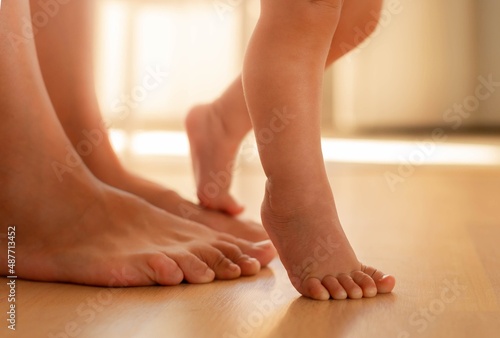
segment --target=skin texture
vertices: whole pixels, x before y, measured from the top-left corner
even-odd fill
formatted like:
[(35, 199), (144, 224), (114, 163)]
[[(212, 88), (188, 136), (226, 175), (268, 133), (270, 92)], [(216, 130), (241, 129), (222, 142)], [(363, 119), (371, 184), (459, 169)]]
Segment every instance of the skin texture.
[[(6, 233), (8, 225), (16, 225), (16, 274), (21, 278), (34, 280), (64, 282), (104, 286), (175, 285), (184, 281), (192, 283), (206, 283), (216, 279), (232, 279), (256, 273), (274, 257), (275, 251), (271, 244), (264, 242), (259, 245), (213, 230), (208, 227), (176, 216), (156, 207), (137, 196), (110, 186), (97, 179), (78, 156), (59, 121), (42, 79), (33, 39), (23, 37), (24, 26), (21, 18), (30, 16), (28, 0), (3, 0), (0, 15), (0, 139), (3, 145), (0, 156), (0, 233)], [(55, 174), (54, 165), (69, 166), (72, 161), (77, 163), (61, 179)], [(7, 275), (7, 264), (2, 264), (0, 274)], [(0, 252), (0, 261), (7, 261), (7, 252)], [(1, 236), (0, 246), (7, 247), (7, 238)]]
[[(201, 204), (213, 209), (222, 211), (232, 215), (236, 215), (243, 211), (243, 207), (230, 195), (231, 175), (230, 164), (235, 158), (239, 146), (243, 139), (252, 129), (252, 124), (244, 94), (241, 76), (238, 76), (218, 99), (213, 102), (193, 107), (186, 120), (186, 129), (190, 138), (193, 167), (198, 189), (198, 196)], [(325, 63), (325, 69), (348, 53), (373, 32), (378, 21), (383, 0), (346, 0), (343, 5), (341, 16), (330, 43), (328, 54)], [(214, 196), (207, 194), (206, 187), (214, 183), (213, 174), (221, 174), (226, 180), (226, 184), (218, 184), (220, 192)], [(360, 36), (355, 29), (361, 29), (366, 35)], [(329, 25), (335, 28), (335, 21)], [(208, 138), (212, 142), (205, 142)]]
[[(246, 220), (231, 217), (226, 213), (201, 207), (183, 198), (174, 191), (138, 176), (124, 168), (112, 148), (100, 111), (94, 88), (93, 39), (94, 34), (92, 29), (93, 1), (73, 1), (60, 7), (57, 15), (53, 17), (48, 25), (38, 31), (35, 39), (39, 63), (47, 90), (59, 120), (68, 138), (75, 148), (83, 141), (87, 142), (89, 133), (95, 132), (93, 139), (95, 143), (91, 153), (82, 156), (82, 160), (95, 176), (105, 183), (143, 198), (150, 203), (170, 213), (199, 223), (216, 230), (253, 241), (267, 240), (268, 236), (261, 224)], [(42, 11), (37, 0), (31, 0), (31, 13)]]
[[(200, 201), (210, 207), (232, 213), (238, 213), (240, 208), (229, 195), (228, 190), (211, 199), (203, 195), (203, 187), (211, 181), (211, 173), (221, 172), (233, 158), (242, 137), (253, 127), (262, 164), (267, 177), (266, 191), (261, 212), (263, 224), (275, 246), (294, 286), (303, 295), (319, 300), (369, 297), (392, 291), (396, 279), (359, 262), (342, 229), (324, 167), (320, 141), (321, 92), (324, 68), (349, 51), (339, 48), (342, 41), (354, 47), (355, 27), (363, 29), (378, 19), (381, 3), (377, 1), (308, 1), (262, 0), (260, 18), (247, 51), (241, 80), (237, 79), (218, 101), (209, 105), (194, 107), (187, 119), (186, 124), (191, 143), (195, 173), (198, 183)], [(201, 142), (207, 138), (215, 142)]]
[[(54, 162), (65, 163), (68, 155), (79, 157), (73, 148), (82, 138), (82, 131), (98, 128), (101, 122), (93, 87), (91, 56), (90, 2), (71, 2), (36, 37), (37, 59), (32, 39), (15, 47), (6, 39), (10, 33), (23, 34), (17, 18), (29, 16), (27, 1), (5, 0), (0, 19), (0, 91), (0, 113), (5, 122), (0, 129), (1, 141), (10, 146), (2, 152), (0, 179), (2, 186), (0, 217), (3, 224), (25, 224), (19, 233), (23, 240), (18, 244), (24, 254), (19, 258), (18, 275), (28, 279), (71, 282), (96, 285), (173, 285), (185, 280), (192, 283), (206, 283), (216, 278), (227, 279), (254, 274), (274, 257), (274, 249), (268, 243), (258, 246), (228, 234), (255, 240), (266, 238), (266, 233), (255, 224), (228, 217), (240, 213), (242, 209), (227, 192), (230, 185), (230, 173), (227, 169), (243, 136), (253, 127), (258, 141), (261, 158), (268, 180), (262, 211), (263, 223), (277, 249), (294, 285), (300, 293), (315, 299), (372, 297), (377, 293), (391, 292), (395, 279), (359, 262), (342, 231), (324, 169), (319, 144), (320, 90), (324, 68), (347, 51), (338, 48), (340, 42), (353, 36), (352, 28), (367, 22), (369, 6), (358, 11), (354, 0), (346, 1), (344, 8), (336, 1), (300, 1), (289, 6), (283, 1), (262, 1), (262, 13), (246, 57), (242, 81), (238, 77), (218, 101), (192, 109), (186, 122), (192, 150), (201, 203), (213, 211), (187, 204), (199, 210), (189, 221), (175, 216), (181, 204), (189, 203), (174, 192), (129, 173), (122, 167), (105, 136), (96, 150), (60, 182), (52, 171)], [(221, 165), (228, 175), (227, 183), (216, 198), (204, 197), (202, 188), (209, 182), (210, 172), (218, 173)], [(262, 131), (272, 124), (279, 129), (269, 144), (262, 141)], [(287, 118), (286, 128), (276, 125), (276, 111)], [(220, 145), (219, 157), (202, 157)], [(41, 203), (39, 195), (51, 201), (50, 205)], [(369, 5), (379, 9), (381, 3), (373, 0)], [(325, 196), (319, 203), (311, 196)], [(208, 133), (211, 127), (223, 133)], [(36, 1), (32, 1), (32, 11), (36, 10)], [(32, 93), (29, 100), (24, 99), (26, 93)], [(264, 96), (260, 88), (268, 88)], [(203, 149), (202, 142), (211, 146)]]

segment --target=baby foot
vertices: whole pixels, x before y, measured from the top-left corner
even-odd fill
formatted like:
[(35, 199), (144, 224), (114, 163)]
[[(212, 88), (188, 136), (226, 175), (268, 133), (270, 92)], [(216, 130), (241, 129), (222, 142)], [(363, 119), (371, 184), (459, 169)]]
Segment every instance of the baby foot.
[(229, 190), (232, 178), (232, 172), (235, 158), (239, 143), (231, 141), (222, 120), (216, 116), (213, 106), (209, 104), (196, 106), (192, 109), (187, 116), (185, 124), (190, 144), (193, 169), (197, 185), (197, 194), (201, 204), (208, 208), (225, 212), (231, 215), (235, 215), (239, 214), (243, 211), (243, 207), (236, 202), (234, 198), (230, 195)]
[[(289, 189), (278, 188), (268, 183), (265, 197), (262, 207), (262, 217), (263, 223), (271, 238), (288, 273), (290, 279), (295, 288), (303, 295), (318, 300), (373, 297), (378, 293), (390, 293), (396, 284), (393, 276), (387, 275), (374, 268), (363, 265), (358, 260), (346, 237), (338, 219), (332, 194), (327, 191), (313, 193), (309, 191), (301, 191), (299, 195), (292, 196)], [(318, 200), (317, 196), (323, 197)]]
[[(217, 279), (232, 279), (247, 275), (254, 275), (274, 257), (274, 248), (268, 243), (257, 244), (212, 230), (207, 227), (172, 215), (135, 196), (102, 184), (96, 180), (87, 179), (88, 175), (76, 175), (60, 184), (53, 182), (45, 183), (32, 173), (20, 181), (30, 170), (18, 170), (6, 179), (0, 174), (2, 180), (11, 194), (0, 194), (0, 200), (5, 201), (0, 211), (1, 228), (0, 233), (6, 233), (8, 224), (16, 228), (16, 247), (19, 254), (15, 272), (19, 278), (52, 282), (68, 282), (87, 285), (112, 286), (177, 285), (183, 281), (191, 283), (207, 283)], [(50, 174), (41, 169), (40, 177), (51, 178)], [(6, 264), (0, 268), (0, 275), (7, 275)], [(6, 237), (0, 237), (0, 245), (6, 246)], [(6, 261), (6, 253), (0, 253), (0, 261)], [(49, 203), (38, 203), (42, 197)]]

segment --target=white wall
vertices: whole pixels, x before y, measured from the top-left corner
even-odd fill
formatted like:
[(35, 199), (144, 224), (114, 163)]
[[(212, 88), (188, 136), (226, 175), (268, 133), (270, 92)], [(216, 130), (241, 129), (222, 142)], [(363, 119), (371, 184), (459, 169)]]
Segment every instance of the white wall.
[[(451, 126), (454, 116), (444, 113), (456, 103), (461, 103), (468, 97), (474, 94), (478, 82), (477, 77), (486, 71), (499, 67), (499, 45), (491, 42), (498, 30), (498, 23), (484, 24), (482, 29), (489, 33), (488, 42), (479, 48), (477, 34), (477, 0), (385, 0), (385, 13), (375, 37), (368, 40), (357, 51), (341, 60), (334, 66), (333, 98), (334, 102), (334, 122), (340, 130), (348, 131), (370, 128), (410, 128), (444, 126)], [(488, 113), (499, 106), (500, 95), (493, 100), (484, 103), (480, 109), (474, 110), (469, 118), (463, 119), (463, 126), (470, 126), (486, 120), (498, 121), (497, 117), (493, 117)], [(488, 7), (482, 15), (488, 14), (488, 21), (497, 22), (499, 0), (482, 0), (482, 7)], [(477, 62), (481, 53), (489, 56), (481, 58), (482, 63)], [(491, 7), (496, 6), (496, 13)]]
[[(478, 38), (480, 47), (479, 62), (479, 70), (483, 75), (492, 74), (495, 80), (500, 82), (500, 0), (477, 0), (478, 6), (478, 13), (477, 17), (478, 23)], [(491, 98), (481, 103), (479, 118), (482, 125), (500, 125), (500, 87)]]

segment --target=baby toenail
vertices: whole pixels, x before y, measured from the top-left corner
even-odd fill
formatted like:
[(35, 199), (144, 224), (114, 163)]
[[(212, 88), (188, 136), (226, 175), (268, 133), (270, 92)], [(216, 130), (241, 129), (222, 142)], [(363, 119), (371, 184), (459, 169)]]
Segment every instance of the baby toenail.
[(241, 258), (238, 262), (249, 264), (254, 264), (259, 261), (258, 260), (252, 257), (245, 257)]

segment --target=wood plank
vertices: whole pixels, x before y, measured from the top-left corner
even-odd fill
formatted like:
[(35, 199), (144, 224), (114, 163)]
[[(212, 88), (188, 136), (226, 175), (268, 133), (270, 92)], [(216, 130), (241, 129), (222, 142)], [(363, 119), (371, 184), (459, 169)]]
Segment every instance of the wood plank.
[[(155, 287), (112, 289), (63, 284), (17, 281), (17, 332), (6, 330), (7, 279), (0, 279), (1, 337), (224, 337), (466, 337), (497, 337), (500, 329), (500, 272), (498, 268), (500, 249), (497, 243), (500, 238), (500, 173), (497, 169), (444, 167), (421, 168), (393, 193), (388, 187), (383, 174), (392, 167), (344, 165), (329, 169), (341, 217), (360, 259), (398, 276), (398, 283), (393, 294), (379, 296), (373, 299), (320, 302), (303, 298), (290, 286), (283, 267), (277, 260), (256, 276), (204, 285), (182, 285), (175, 287)], [(256, 206), (260, 201), (260, 190), (245, 189), (245, 182), (249, 187), (262, 180), (260, 174), (240, 173), (240, 193), (245, 192), (244, 200), (253, 199)]]

